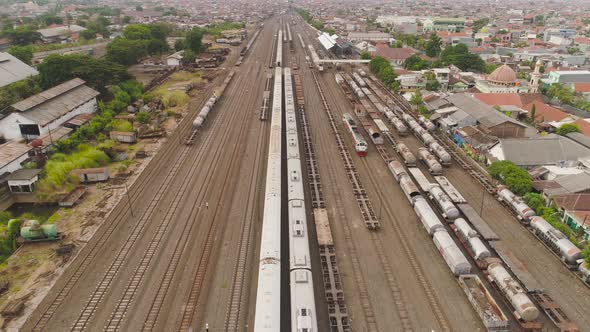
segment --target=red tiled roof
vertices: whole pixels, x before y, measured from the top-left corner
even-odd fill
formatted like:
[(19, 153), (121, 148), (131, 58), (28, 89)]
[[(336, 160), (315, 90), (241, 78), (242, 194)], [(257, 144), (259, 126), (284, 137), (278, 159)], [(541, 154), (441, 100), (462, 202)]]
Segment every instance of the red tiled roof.
[(391, 61), (394, 60), (404, 60), (408, 58), (413, 54), (417, 53), (414, 49), (408, 48), (391, 48), (385, 44), (378, 44), (376, 47), (375, 55), (383, 57)]
[(533, 105), (535, 105), (535, 122), (545, 122), (560, 121), (570, 116), (569, 114), (562, 111), (549, 105), (539, 101), (534, 101), (522, 107), (529, 112), (529, 117), (533, 115), (531, 114)]
[(516, 106), (521, 108), (525, 105), (530, 103), (534, 100), (543, 100), (542, 94), (528, 94), (506, 93), (477, 93), (473, 96), (481, 101), (491, 106), (511, 105)]
[(581, 133), (585, 135), (586, 136), (590, 137), (590, 122), (586, 121), (582, 119), (579, 119), (573, 122), (573, 124), (577, 124), (580, 129)]
[(578, 92), (584, 93), (585, 92), (590, 92), (590, 83), (575, 83), (575, 91)]
[(558, 195), (552, 198), (557, 205), (564, 208), (568, 210), (585, 211), (590, 211), (590, 194), (584, 193), (580, 194), (570, 194)]

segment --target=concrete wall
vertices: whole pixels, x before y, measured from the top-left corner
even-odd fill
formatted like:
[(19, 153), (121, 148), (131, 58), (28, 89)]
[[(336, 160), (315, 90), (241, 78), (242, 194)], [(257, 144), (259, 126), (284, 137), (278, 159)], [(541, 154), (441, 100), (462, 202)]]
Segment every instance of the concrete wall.
[(35, 124), (34, 122), (24, 117), (20, 114), (16, 112), (10, 114), (6, 117), (0, 120), (0, 134), (2, 134), (6, 140), (11, 140), (21, 138), (20, 128), (19, 124)]

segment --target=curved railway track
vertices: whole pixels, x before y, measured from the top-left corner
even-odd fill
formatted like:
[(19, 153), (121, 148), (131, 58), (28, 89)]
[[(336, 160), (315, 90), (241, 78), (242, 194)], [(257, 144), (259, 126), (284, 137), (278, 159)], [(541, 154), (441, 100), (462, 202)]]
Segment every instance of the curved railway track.
[[(43, 312), (32, 328), (33, 331), (43, 331), (57, 310), (64, 302), (76, 284), (80, 279), (92, 262), (102, 250), (110, 237), (123, 221), (130, 217), (130, 206), (142, 198), (145, 187), (149, 182), (154, 180), (154, 174), (160, 173), (169, 163), (169, 158), (174, 157), (175, 149), (165, 149), (151, 160), (147, 167), (128, 191), (129, 199), (122, 199), (106, 218), (107, 223), (103, 224), (99, 229), (91, 241), (82, 250), (78, 255), (80, 262), (74, 261), (74, 264), (79, 264), (56, 295), (51, 301), (48, 307)], [(181, 138), (190, 128), (192, 121), (185, 119), (190, 119), (197, 114), (199, 107), (193, 107), (166, 143), (167, 145), (172, 144), (179, 143)], [(166, 180), (172, 172), (170, 169), (160, 186), (162, 188)], [(184, 158), (182, 150), (179, 157), (175, 159), (176, 164), (180, 158)], [(205, 104), (206, 98), (202, 101), (201, 106)], [(212, 88), (210, 87), (208, 93), (212, 94)]]

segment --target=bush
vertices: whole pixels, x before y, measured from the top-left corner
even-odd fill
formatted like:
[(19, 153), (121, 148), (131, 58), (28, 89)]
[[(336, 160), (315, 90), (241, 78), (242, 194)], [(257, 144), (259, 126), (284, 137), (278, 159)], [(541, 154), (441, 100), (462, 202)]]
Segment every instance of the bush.
[(164, 107), (168, 108), (172, 107), (183, 106), (187, 103), (188, 103), (189, 98), (187, 94), (181, 91), (173, 91), (163, 96), (162, 100), (162, 104), (163, 102)]
[(136, 117), (135, 117), (138, 122), (142, 124), (146, 124), (151, 120), (151, 116), (150, 113), (143, 111), (136, 113)]
[(113, 131), (127, 132), (131, 132), (133, 131), (133, 127), (131, 123), (126, 120), (116, 119), (112, 121), (111, 126)]

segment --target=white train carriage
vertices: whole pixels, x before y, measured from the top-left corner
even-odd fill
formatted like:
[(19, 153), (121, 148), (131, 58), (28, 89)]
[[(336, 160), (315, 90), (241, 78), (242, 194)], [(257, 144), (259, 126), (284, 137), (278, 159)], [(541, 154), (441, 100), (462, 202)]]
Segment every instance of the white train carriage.
[(413, 201), (414, 209), (417, 215), (424, 227), (431, 236), (439, 229), (443, 229), (444, 231), (444, 226), (436, 214), (429, 205), (424, 197), (422, 195), (413, 197)]
[(367, 143), (362, 136), (358, 131), (358, 128), (354, 120), (350, 114), (346, 113), (343, 116), (343, 121), (352, 137), (355, 147), (356, 154), (362, 157), (366, 156), (368, 147)]
[(581, 258), (581, 250), (572, 243), (563, 233), (556, 229), (543, 218), (538, 216), (534, 216), (530, 218), (530, 226), (535, 234), (547, 244), (555, 253), (559, 255), (562, 261), (571, 268), (578, 268), (577, 260)]
[(372, 126), (373, 125), (369, 125), (367, 131), (371, 139), (375, 145), (382, 145), (384, 144), (384, 140), (382, 136), (380, 131)]
[(579, 269), (578, 270), (583, 281), (587, 283), (590, 283), (590, 268), (588, 264), (584, 261), (579, 265)]
[(466, 244), (473, 254), (475, 260), (480, 260), (480, 261), (490, 257), (491, 253), (480, 238), (478, 233), (469, 225), (465, 219), (461, 218), (457, 218), (454, 222), (455, 229), (462, 241)]
[(433, 242), (441, 254), (453, 274), (457, 276), (470, 273), (472, 267), (468, 260), (455, 243), (447, 232), (445, 228), (434, 231)]
[(511, 208), (518, 216), (521, 219), (527, 221), (533, 216), (536, 214), (528, 205), (523, 202), (522, 198), (521, 198), (513, 193), (507, 188), (504, 186), (499, 186), (498, 194), (498, 198), (508, 204)]
[(367, 85), (366, 83), (360, 75), (356, 72), (355, 72), (352, 74), (354, 79), (358, 84), (361, 87), (366, 87)]
[(277, 331), (281, 329), (280, 311), (281, 303), (280, 299), (281, 291), (281, 182), (281, 167), (282, 149), (281, 145), (282, 129), (282, 69), (278, 66), (275, 71), (274, 93), (268, 152), (265, 194), (259, 262), (259, 267), (254, 328), (255, 331)]
[(291, 331), (317, 331), (317, 321), (310, 252), (305, 203), (304, 188), (302, 176), (302, 167), (299, 150), (299, 138), (295, 113), (293, 89), (290, 68), (285, 68), (285, 73), (284, 81), (287, 134), (287, 165), (289, 236), (289, 248), (290, 256), (289, 263), (291, 302)]
[(419, 123), (426, 129), (429, 131), (433, 131), (437, 128), (436, 127), (430, 120), (425, 117), (421, 115), (420, 115), (418, 119)]
[(431, 141), (431, 143), (429, 143), (429, 147), (432, 152), (437, 156), (440, 163), (444, 166), (450, 166), (452, 161), (452, 157), (451, 156), (439, 143), (435, 141)]
[(488, 272), (488, 278), (497, 285), (500, 290), (509, 300), (515, 311), (516, 316), (523, 321), (526, 322), (534, 321), (539, 315), (539, 311), (534, 304), (526, 294), (525, 290), (520, 285), (508, 272), (501, 263), (495, 262), (489, 265), (487, 270)]

